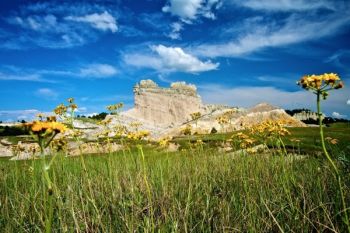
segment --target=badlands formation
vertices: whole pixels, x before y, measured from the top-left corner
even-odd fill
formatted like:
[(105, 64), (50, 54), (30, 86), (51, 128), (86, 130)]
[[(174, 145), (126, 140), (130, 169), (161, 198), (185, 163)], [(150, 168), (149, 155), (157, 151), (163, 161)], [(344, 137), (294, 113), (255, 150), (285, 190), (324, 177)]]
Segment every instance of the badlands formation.
[[(134, 86), (134, 108), (127, 111), (123, 112), (118, 116), (111, 115), (106, 117), (111, 120), (111, 127), (117, 124), (121, 124), (127, 126), (132, 122), (138, 121), (142, 124), (141, 128), (150, 131), (151, 137), (156, 138), (167, 136), (178, 136), (183, 128), (190, 125), (194, 132), (203, 134), (211, 132), (214, 127), (217, 132), (226, 132), (235, 130), (239, 130), (247, 126), (259, 123), (265, 120), (285, 120), (289, 122), (287, 126), (302, 127), (306, 126), (303, 122), (288, 115), (283, 109), (272, 106), (266, 103), (262, 103), (248, 109), (219, 105), (207, 104), (203, 104), (200, 96), (198, 95), (196, 86), (182, 82), (176, 82), (171, 84), (169, 88), (159, 87), (153, 80), (143, 80)], [(217, 118), (229, 112), (229, 124), (221, 125), (218, 123)], [(201, 112), (201, 117), (197, 120), (191, 120), (191, 114), (195, 112)]]

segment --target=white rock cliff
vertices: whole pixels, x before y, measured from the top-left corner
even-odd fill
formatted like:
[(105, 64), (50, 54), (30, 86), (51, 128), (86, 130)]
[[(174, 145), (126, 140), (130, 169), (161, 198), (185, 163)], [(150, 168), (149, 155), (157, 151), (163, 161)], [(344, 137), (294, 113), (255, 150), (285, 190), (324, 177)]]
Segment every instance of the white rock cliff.
[(171, 84), (170, 88), (165, 88), (159, 87), (156, 83), (151, 80), (142, 80), (140, 83), (135, 85), (134, 90), (134, 100), (135, 104), (134, 108), (123, 113), (123, 115), (138, 119), (142, 119), (143, 122), (160, 127), (167, 127), (176, 125), (187, 121), (191, 119), (190, 114), (196, 112), (200, 112), (202, 108), (201, 96), (197, 95), (196, 86), (187, 84), (184, 82), (177, 82)]

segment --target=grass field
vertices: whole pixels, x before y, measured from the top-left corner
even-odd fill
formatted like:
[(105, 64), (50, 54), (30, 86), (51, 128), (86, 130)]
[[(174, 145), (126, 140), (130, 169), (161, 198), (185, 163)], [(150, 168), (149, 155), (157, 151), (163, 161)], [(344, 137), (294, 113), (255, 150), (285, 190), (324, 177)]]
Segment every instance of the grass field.
[[(291, 134), (285, 137), (284, 141), (289, 152), (294, 153), (298, 153), (312, 155), (319, 155), (322, 151), (321, 144), (318, 127), (309, 127), (307, 128), (288, 128)], [(335, 138), (339, 142), (335, 145), (328, 144), (335, 157), (341, 154), (345, 154), (350, 160), (350, 127), (346, 127), (347, 123), (338, 123), (330, 125), (332, 127), (325, 127), (325, 137)], [(234, 133), (229, 133), (225, 134), (196, 135), (189, 136), (185, 136), (176, 138), (175, 141), (186, 147), (186, 143), (189, 141), (195, 141), (200, 139), (209, 144), (213, 146), (222, 142), (230, 138)], [(293, 139), (297, 139), (301, 141), (299, 143), (293, 142)]]
[[(44, 232), (47, 216), (52, 215), (52, 228), (54, 232), (346, 232), (346, 227), (342, 219), (342, 208), (336, 179), (328, 163), (321, 154), (279, 156), (270, 154), (238, 155), (230, 155), (218, 151), (214, 145), (230, 136), (230, 134), (195, 136), (174, 139), (183, 145), (190, 140), (202, 139), (206, 144), (195, 148), (189, 147), (182, 151), (170, 153), (145, 143), (140, 148), (130, 143), (129, 149), (111, 154), (67, 158), (59, 153), (48, 171), (53, 184), (52, 190), (48, 189), (43, 172), (44, 160), (12, 161), (0, 160), (0, 232)], [(292, 135), (287, 137), (300, 139), (299, 149), (285, 140), (288, 148), (296, 152), (300, 149), (304, 153), (311, 151), (319, 151), (318, 128), (291, 128)], [(334, 156), (341, 154), (349, 155), (349, 128), (326, 128), (326, 136), (339, 139), (337, 145), (327, 144)], [(343, 180), (346, 203), (350, 203), (350, 178), (348, 169), (338, 162)], [(50, 198), (52, 198), (52, 208), (50, 208)]]

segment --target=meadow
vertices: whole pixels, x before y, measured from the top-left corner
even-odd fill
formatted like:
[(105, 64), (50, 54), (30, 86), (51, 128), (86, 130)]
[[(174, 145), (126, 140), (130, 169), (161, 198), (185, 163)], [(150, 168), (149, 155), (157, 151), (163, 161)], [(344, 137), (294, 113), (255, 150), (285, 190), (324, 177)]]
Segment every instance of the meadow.
[[(57, 156), (49, 171), (53, 186), (52, 214), (49, 207), (49, 196), (42, 171), (46, 163), (43, 159), (23, 161), (0, 160), (0, 228), (2, 232), (44, 232), (46, 217), (52, 215), (52, 231), (57, 232), (325, 232), (343, 232), (347, 230), (342, 220), (340, 201), (335, 177), (328, 163), (320, 156), (284, 156), (268, 154), (237, 155), (221, 153), (209, 143), (196, 147), (190, 147), (178, 152), (167, 152), (151, 144), (144, 143), (139, 146), (131, 145), (128, 149), (115, 153), (80, 157), (65, 157), (62, 153)], [(346, 184), (350, 183), (349, 172), (343, 167), (342, 175)], [(298, 136), (317, 135), (311, 127)], [(350, 190), (345, 188), (346, 202), (350, 203)], [(347, 140), (348, 134), (338, 134), (339, 141)], [(211, 141), (202, 136), (203, 140)], [(291, 131), (299, 132), (297, 128)]]

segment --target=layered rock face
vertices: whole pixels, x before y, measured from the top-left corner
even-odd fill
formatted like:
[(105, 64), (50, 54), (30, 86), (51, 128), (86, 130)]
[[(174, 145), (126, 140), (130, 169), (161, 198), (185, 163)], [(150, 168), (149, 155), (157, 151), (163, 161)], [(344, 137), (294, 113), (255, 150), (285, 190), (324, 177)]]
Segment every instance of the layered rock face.
[(159, 87), (156, 83), (151, 80), (143, 80), (134, 87), (134, 98), (135, 104), (134, 108), (122, 114), (124, 115), (144, 121), (153, 125), (165, 127), (176, 125), (187, 121), (191, 119), (190, 114), (196, 112), (200, 112), (202, 109), (202, 104), (200, 96), (197, 93), (196, 87), (193, 85), (189, 85), (184, 82), (177, 82), (171, 84), (170, 88), (165, 88)]

